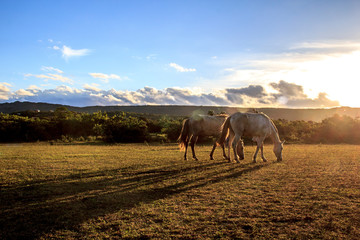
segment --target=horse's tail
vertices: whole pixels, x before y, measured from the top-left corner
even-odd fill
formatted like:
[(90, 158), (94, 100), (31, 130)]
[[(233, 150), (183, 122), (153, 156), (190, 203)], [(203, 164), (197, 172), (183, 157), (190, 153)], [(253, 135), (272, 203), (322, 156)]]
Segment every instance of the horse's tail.
[(231, 117), (228, 117), (225, 121), (222, 126), (222, 132), (220, 137), (217, 142), (219, 145), (223, 145), (228, 134), (228, 130), (231, 128), (230, 121)]
[(185, 119), (183, 122), (182, 127), (182, 129), (177, 141), (180, 142), (179, 145), (181, 150), (185, 148), (186, 141), (188, 137), (189, 133), (189, 119)]

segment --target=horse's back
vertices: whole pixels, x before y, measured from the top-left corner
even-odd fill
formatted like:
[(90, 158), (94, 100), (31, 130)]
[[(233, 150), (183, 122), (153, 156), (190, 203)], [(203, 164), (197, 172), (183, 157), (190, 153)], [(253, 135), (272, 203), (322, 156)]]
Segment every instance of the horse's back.
[(246, 114), (239, 112), (235, 113), (230, 116), (230, 123), (232, 130), (236, 134), (244, 135), (243, 134), (244, 132), (247, 127), (248, 123), (248, 119)]
[(221, 133), (221, 127), (227, 116), (223, 115), (217, 115), (213, 116), (205, 115), (197, 115), (195, 116), (190, 118), (190, 123), (193, 133), (199, 135), (217, 135)]
[(233, 118), (232, 125), (233, 128), (235, 132), (242, 133), (242, 135), (257, 136), (267, 136), (269, 133), (271, 125), (270, 119), (264, 114), (260, 113), (241, 113), (239, 112), (232, 115), (231, 118)]

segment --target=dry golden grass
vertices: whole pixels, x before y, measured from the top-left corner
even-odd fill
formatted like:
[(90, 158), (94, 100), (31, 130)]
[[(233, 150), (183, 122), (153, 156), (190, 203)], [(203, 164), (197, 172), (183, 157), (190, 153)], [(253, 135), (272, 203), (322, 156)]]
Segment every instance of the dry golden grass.
[(217, 149), (214, 162), (207, 159), (212, 146), (197, 146), (197, 154), (200, 161), (182, 160), (183, 153), (179, 151), (177, 145), (165, 145), (149, 146), (144, 144), (102, 145), (49, 145), (41, 143), (37, 144), (0, 145), (0, 178), (1, 182), (0, 209), (0, 238), (7, 239), (90, 238), (129, 239), (138, 238), (179, 239), (251, 239), (357, 239), (360, 235), (360, 146), (352, 145), (286, 145), (284, 151), (284, 162), (277, 163), (272, 152), (272, 145), (265, 146), (265, 154), (270, 162), (251, 164), (251, 157), (255, 147), (247, 146), (245, 151), (246, 157), (240, 164), (228, 163), (222, 159), (221, 152)]

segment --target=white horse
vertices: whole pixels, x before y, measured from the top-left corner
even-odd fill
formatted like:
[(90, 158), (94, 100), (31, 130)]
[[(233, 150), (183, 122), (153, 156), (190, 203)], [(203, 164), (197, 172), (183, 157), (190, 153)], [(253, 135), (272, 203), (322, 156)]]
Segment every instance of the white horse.
[[(228, 115), (222, 114), (220, 115), (216, 115), (212, 116), (208, 115), (196, 115), (184, 120), (180, 136), (179, 136), (178, 140), (180, 143), (180, 147), (181, 149), (185, 148), (184, 160), (187, 160), (187, 151), (189, 140), (192, 151), (193, 159), (198, 160), (196, 156), (194, 148), (199, 136), (212, 136), (218, 138), (221, 134), (221, 128), (224, 122)], [(239, 144), (238, 148), (238, 152), (241, 158), (244, 158), (243, 145)], [(210, 154), (210, 159), (213, 160), (213, 154), (217, 145), (216, 141), (213, 146), (212, 150)], [(220, 144), (223, 150), (223, 155), (225, 159), (229, 159), (226, 155), (224, 147), (224, 143)]]
[[(254, 154), (253, 159), (254, 164), (256, 159), (259, 149), (261, 150), (261, 156), (264, 162), (268, 161), (267, 160), (264, 155), (263, 150), (263, 143), (265, 138), (269, 137), (272, 139), (274, 146), (273, 151), (278, 161), (282, 161), (282, 153), (284, 140), (282, 143), (279, 137), (277, 128), (271, 119), (266, 115), (262, 113), (242, 113), (238, 112), (233, 114), (229, 117), (225, 121), (222, 128), (222, 133), (218, 143), (220, 145), (224, 143), (226, 137), (229, 132), (230, 143), (232, 142), (232, 148), (236, 150), (242, 136), (251, 136), (253, 141), (257, 142), (257, 148)], [(234, 151), (234, 156), (236, 161), (239, 162), (236, 152)], [(230, 156), (230, 147), (229, 149), (229, 158)]]

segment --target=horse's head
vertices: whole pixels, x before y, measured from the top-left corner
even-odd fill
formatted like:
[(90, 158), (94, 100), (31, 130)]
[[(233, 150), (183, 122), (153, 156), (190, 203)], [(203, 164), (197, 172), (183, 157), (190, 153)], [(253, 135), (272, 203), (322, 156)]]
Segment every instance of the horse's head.
[(285, 140), (276, 144), (274, 144), (274, 148), (273, 151), (276, 157), (277, 157), (277, 161), (282, 161), (282, 156), (283, 144), (285, 141)]

